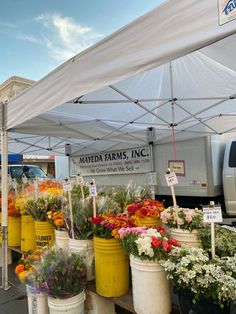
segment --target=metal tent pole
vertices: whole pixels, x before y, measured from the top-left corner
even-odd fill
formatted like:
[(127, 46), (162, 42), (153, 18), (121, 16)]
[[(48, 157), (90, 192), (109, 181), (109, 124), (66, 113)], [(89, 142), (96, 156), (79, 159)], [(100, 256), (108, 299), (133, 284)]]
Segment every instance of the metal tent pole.
[(1, 104), (1, 146), (2, 161), (1, 181), (2, 201), (1, 206), (2, 204), (2, 284), (1, 289), (7, 290), (10, 288), (8, 284), (8, 261), (7, 257), (8, 245), (8, 218), (7, 220), (8, 212), (8, 136), (6, 124), (7, 118), (7, 102)]

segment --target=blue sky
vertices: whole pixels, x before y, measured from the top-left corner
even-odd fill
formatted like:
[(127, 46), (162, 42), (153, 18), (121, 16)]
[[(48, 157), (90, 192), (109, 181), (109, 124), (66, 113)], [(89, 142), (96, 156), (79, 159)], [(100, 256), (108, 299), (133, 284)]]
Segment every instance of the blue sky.
[(101, 0), (6, 0), (1, 0), (0, 23), (0, 84), (11, 76), (16, 75), (35, 80), (40, 79), (57, 66), (79, 52), (90, 46), (158, 5), (165, 0)]

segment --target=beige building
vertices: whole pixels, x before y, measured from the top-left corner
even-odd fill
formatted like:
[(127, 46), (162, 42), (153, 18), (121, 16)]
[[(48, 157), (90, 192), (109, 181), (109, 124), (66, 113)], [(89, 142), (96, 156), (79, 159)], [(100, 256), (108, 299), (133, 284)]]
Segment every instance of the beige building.
[[(1, 84), (0, 85), (0, 102), (5, 102), (3, 101), (9, 100), (22, 92), (26, 89), (33, 85), (35, 81), (24, 78), (17, 76), (12, 76)], [(24, 156), (24, 163), (32, 164), (41, 166), (41, 167), (45, 172), (50, 174), (55, 177), (55, 165), (53, 157), (49, 158), (45, 156), (30, 156), (26, 155), (28, 156)]]
[(12, 76), (0, 85), (0, 101), (2, 102), (10, 99), (14, 97), (25, 90), (26, 89), (33, 85), (35, 81), (31, 80), (16, 76)]

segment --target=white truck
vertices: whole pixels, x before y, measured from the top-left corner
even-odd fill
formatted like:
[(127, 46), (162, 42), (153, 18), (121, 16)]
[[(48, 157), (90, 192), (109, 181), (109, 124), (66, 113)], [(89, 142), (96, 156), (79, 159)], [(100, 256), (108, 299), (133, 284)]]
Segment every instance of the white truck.
[(154, 167), (157, 173), (157, 183), (156, 194), (168, 199), (168, 195), (170, 195), (170, 189), (167, 185), (163, 173), (168, 166), (173, 165), (177, 170), (179, 184), (175, 186), (175, 190), (179, 203), (183, 206), (193, 207), (201, 204), (206, 205), (212, 200), (219, 202), (228, 215), (236, 216), (236, 139), (230, 139), (220, 134), (219, 136), (211, 136), (182, 141), (176, 143), (177, 157), (175, 161), (171, 161), (170, 156), (173, 156), (173, 144), (162, 144), (154, 146)]

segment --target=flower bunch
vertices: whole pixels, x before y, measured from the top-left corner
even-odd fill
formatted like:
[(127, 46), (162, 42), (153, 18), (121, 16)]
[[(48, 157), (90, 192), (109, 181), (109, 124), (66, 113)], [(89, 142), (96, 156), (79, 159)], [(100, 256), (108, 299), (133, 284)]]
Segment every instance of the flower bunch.
[(61, 210), (64, 201), (65, 201), (63, 197), (57, 195), (53, 195), (45, 193), (41, 193), (37, 199), (36, 200), (33, 196), (27, 199), (26, 208), (26, 212), (31, 216), (37, 221), (47, 221), (48, 217), (47, 212), (55, 212), (59, 210)]
[(25, 196), (21, 195), (17, 197), (15, 203), (15, 207), (18, 212), (20, 212), (21, 215), (23, 215), (27, 214), (26, 208), (27, 200)]
[(203, 249), (197, 248), (184, 248), (176, 248), (168, 255), (168, 260), (160, 262), (167, 273), (168, 278), (172, 280), (174, 285), (180, 290), (185, 289), (193, 294), (193, 301), (200, 299), (202, 295), (206, 298), (210, 299), (215, 303), (223, 306), (225, 302), (236, 301), (236, 256), (224, 258), (218, 258), (214, 260), (210, 260), (208, 254)]
[(41, 284), (41, 280), (40, 275), (38, 271), (38, 266), (41, 260), (42, 256), (47, 254), (47, 249), (37, 249), (31, 254), (26, 255), (26, 256), (21, 258), (17, 265), (15, 269), (15, 272), (18, 277), (20, 281), (34, 289), (35, 291), (39, 291), (40, 286)]
[(63, 213), (61, 209), (53, 211), (54, 210), (47, 211), (47, 220), (51, 223), (52, 223), (56, 230), (65, 230), (65, 223)]
[(8, 216), (15, 217), (20, 217), (20, 211), (16, 208), (15, 204), (16, 200), (16, 198), (13, 194), (9, 194), (8, 197)]
[(47, 294), (52, 297), (57, 298), (65, 299), (76, 295), (83, 291), (85, 287), (86, 281), (86, 268), (82, 257), (77, 254), (68, 252), (67, 250), (52, 248), (47, 255), (41, 258), (41, 262), (39, 268), (39, 273)]
[(119, 235), (118, 231), (122, 228), (133, 227), (134, 225), (133, 221), (125, 214), (123, 213), (113, 214), (110, 213), (106, 214), (100, 214), (94, 218), (90, 218), (90, 220), (94, 225), (94, 227), (93, 232), (95, 236), (108, 239), (111, 238), (115, 238), (119, 239)]
[(140, 259), (147, 260), (159, 261), (161, 259), (166, 258), (168, 254), (174, 246), (178, 246), (178, 242), (174, 239), (170, 237), (168, 233), (161, 227), (154, 228), (140, 227), (135, 227), (133, 228), (121, 228), (118, 233), (122, 241), (123, 246), (127, 252), (127, 253), (140, 258)]
[(147, 217), (158, 218), (160, 217), (160, 213), (164, 210), (163, 203), (156, 200), (150, 199), (146, 199), (138, 202), (133, 203), (127, 206), (126, 209), (128, 216), (135, 216), (141, 218)]
[(179, 224), (180, 229), (183, 229), (191, 231), (194, 229), (198, 229), (204, 226), (203, 220), (203, 216), (202, 211), (196, 208), (195, 209), (183, 208), (178, 208), (169, 207), (163, 211), (160, 216), (161, 219), (163, 224), (170, 228), (177, 228)]
[(46, 180), (42, 182), (39, 185), (39, 192), (48, 192), (48, 190), (52, 192), (51, 194), (57, 193), (58, 190), (60, 192), (62, 189), (62, 183), (50, 180)]

